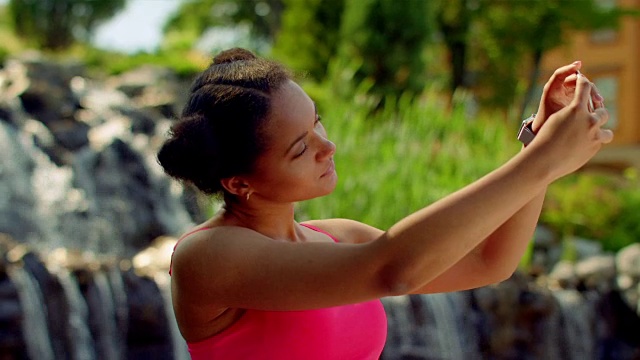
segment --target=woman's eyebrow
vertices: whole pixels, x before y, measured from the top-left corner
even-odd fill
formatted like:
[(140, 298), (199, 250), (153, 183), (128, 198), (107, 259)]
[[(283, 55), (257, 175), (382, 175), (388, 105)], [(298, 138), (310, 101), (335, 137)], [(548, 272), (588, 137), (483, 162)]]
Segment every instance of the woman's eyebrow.
[(296, 142), (297, 143), (305, 137), (307, 136), (308, 132), (309, 131), (305, 131), (305, 132), (295, 139), (287, 149), (285, 153), (285, 154), (290, 152), (289, 151), (295, 146)]
[[(287, 149), (285, 153), (286, 154), (294, 147), (296, 143), (297, 143), (305, 137), (307, 136), (308, 132), (309, 131), (305, 131), (305, 132), (296, 138)], [(313, 105), (314, 109), (314, 114), (316, 115), (318, 114), (317, 110), (317, 106), (315, 102), (315, 101), (312, 100)]]

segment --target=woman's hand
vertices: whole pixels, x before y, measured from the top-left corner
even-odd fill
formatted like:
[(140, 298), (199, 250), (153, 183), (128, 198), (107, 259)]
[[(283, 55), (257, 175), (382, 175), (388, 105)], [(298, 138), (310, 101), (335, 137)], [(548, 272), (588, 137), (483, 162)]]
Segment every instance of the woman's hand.
[[(601, 127), (609, 120), (609, 115), (603, 105), (601, 98), (593, 100), (594, 94), (598, 94), (594, 86), (584, 75), (576, 75), (574, 81), (573, 93), (568, 102), (566, 93), (562, 94), (561, 90), (567, 82), (568, 74), (575, 69), (573, 64), (557, 71), (545, 87), (546, 93), (543, 97), (547, 102), (542, 106), (547, 113), (553, 111), (546, 119), (544, 126), (540, 127), (535, 140), (528, 148), (533, 148), (541, 157), (548, 157), (548, 162), (554, 178), (558, 178), (578, 169), (594, 156), (603, 144), (611, 142), (613, 135), (612, 131)], [(596, 109), (588, 108), (592, 100)]]
[[(582, 75), (579, 72), (582, 64), (579, 60), (573, 63), (557, 69), (545, 85), (536, 117), (532, 125), (532, 129), (536, 134), (549, 117), (569, 105), (574, 98), (576, 87), (577, 78)], [(588, 110), (593, 111), (597, 108), (604, 107), (604, 100), (597, 90), (595, 86), (591, 83), (590, 97), (592, 105), (588, 105)]]

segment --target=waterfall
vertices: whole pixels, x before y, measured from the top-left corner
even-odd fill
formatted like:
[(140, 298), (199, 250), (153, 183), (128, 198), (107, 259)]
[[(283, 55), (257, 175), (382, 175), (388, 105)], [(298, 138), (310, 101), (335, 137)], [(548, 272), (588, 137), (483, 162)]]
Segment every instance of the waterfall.
[(99, 309), (96, 310), (100, 312), (98, 319), (99, 332), (96, 337), (98, 352), (102, 358), (109, 360), (115, 360), (124, 358), (125, 350), (121, 347), (124, 342), (120, 337), (120, 332), (117, 331), (117, 327), (114, 297), (108, 279), (104, 272), (100, 271), (95, 273), (93, 277), (94, 283), (98, 293), (99, 299)]
[(11, 280), (16, 286), (22, 310), (22, 331), (28, 354), (31, 359), (48, 360), (54, 360), (54, 355), (47, 324), (47, 316), (45, 311), (46, 307), (43, 300), (43, 295), (36, 281), (32, 276), (22, 265), (8, 265), (8, 274)]
[(163, 297), (167, 318), (170, 328), (171, 337), (174, 353), (174, 360), (189, 360), (190, 358), (186, 343), (179, 331), (173, 310), (171, 294), (170, 277), (167, 272), (159, 272), (154, 275), (154, 279), (158, 286)]
[(585, 298), (577, 290), (559, 290), (552, 293), (559, 306), (561, 318), (562, 340), (561, 348), (563, 355), (563, 359), (572, 360), (588, 360), (597, 358), (597, 352), (595, 347), (597, 335), (596, 332), (595, 310)]
[(465, 292), (444, 293), (393, 297), (383, 299), (388, 316), (389, 326), (389, 335), (383, 358), (388, 359), (452, 359), (450, 360), (480, 358), (480, 353), (477, 347), (477, 335), (474, 330), (471, 312), (465, 312), (469, 307)]
[(118, 336), (117, 335), (115, 340), (119, 343), (115, 346), (120, 349), (126, 349), (127, 343), (127, 334), (129, 313), (127, 299), (127, 295), (120, 270), (115, 266), (108, 271), (108, 279), (113, 296), (114, 308), (114, 314), (116, 321), (116, 328)]
[(69, 306), (68, 329), (69, 333), (68, 336), (73, 339), (72, 344), (71, 355), (72, 359), (85, 360), (96, 359), (96, 354), (94, 350), (93, 342), (88, 324), (88, 309), (87, 304), (80, 291), (77, 283), (69, 271), (64, 268), (58, 268), (55, 274), (63, 288)]
[(455, 306), (456, 300), (460, 297), (460, 293), (441, 293), (437, 294), (431, 294), (422, 298), (426, 303), (433, 321), (429, 323), (430, 330), (433, 334), (431, 337), (438, 340), (432, 344), (437, 347), (442, 359), (460, 359), (465, 358), (464, 353), (465, 346), (461, 340), (461, 330), (469, 327), (460, 327), (460, 320), (456, 315), (458, 312)]

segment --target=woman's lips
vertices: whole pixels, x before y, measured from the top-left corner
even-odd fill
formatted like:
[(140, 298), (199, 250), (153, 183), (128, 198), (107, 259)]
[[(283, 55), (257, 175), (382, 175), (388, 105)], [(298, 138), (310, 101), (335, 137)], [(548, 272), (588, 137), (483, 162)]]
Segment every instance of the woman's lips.
[(333, 174), (335, 171), (335, 165), (333, 161), (330, 161), (328, 169), (320, 176), (323, 177)]

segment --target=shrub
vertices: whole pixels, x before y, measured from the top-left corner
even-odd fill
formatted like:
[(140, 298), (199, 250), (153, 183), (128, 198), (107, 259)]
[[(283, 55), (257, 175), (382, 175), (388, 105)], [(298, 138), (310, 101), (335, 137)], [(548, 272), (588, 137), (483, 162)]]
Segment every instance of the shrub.
[(630, 244), (640, 240), (640, 182), (637, 169), (630, 168), (625, 171), (623, 176), (608, 174), (591, 173), (585, 172), (571, 175), (551, 185), (548, 192), (541, 218), (541, 222), (546, 223), (562, 237), (577, 236), (601, 241), (605, 250), (616, 251)]

